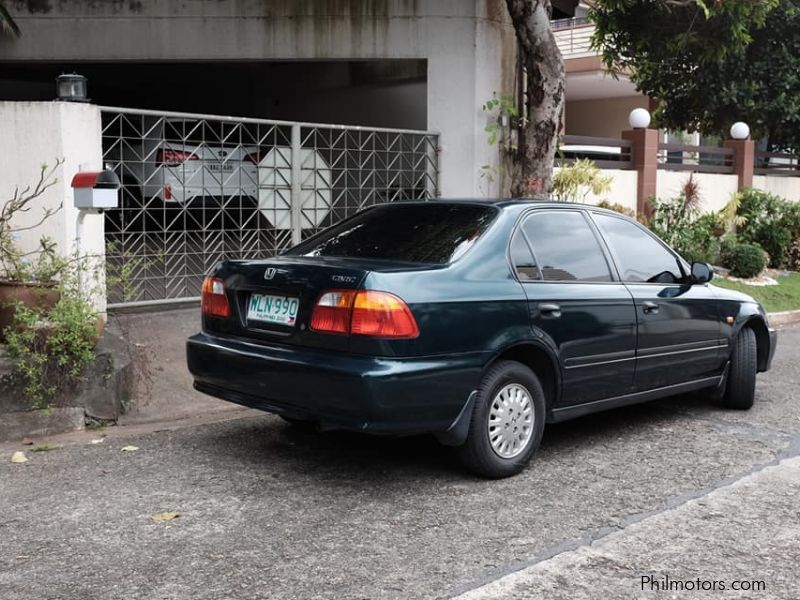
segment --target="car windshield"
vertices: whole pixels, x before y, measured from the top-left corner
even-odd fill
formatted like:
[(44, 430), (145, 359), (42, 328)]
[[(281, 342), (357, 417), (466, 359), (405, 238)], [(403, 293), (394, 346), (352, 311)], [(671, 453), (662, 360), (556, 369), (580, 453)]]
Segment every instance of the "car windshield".
[(472, 247), (494, 219), (498, 211), (494, 207), (485, 205), (453, 204), (432, 202), (427, 204), (390, 204), (371, 209), (326, 230), (289, 250), (286, 254), (298, 256), (354, 257), (405, 262), (442, 264), (454, 261)]

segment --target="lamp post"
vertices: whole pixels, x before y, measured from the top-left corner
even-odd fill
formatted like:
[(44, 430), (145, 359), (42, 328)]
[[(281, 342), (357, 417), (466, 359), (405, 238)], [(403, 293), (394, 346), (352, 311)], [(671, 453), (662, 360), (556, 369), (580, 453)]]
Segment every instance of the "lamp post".
[(724, 146), (734, 151), (731, 161), (733, 172), (738, 177), (738, 189), (742, 190), (746, 188), (752, 187), (755, 164), (755, 149), (754, 142), (748, 139), (750, 132), (749, 126), (744, 122), (739, 121), (733, 124), (730, 129), (730, 135), (731, 139), (725, 141)]
[(71, 74), (61, 74), (56, 78), (57, 88), (57, 99), (61, 101), (76, 102), (88, 102), (87, 91), (87, 77), (73, 73)]
[(651, 197), (656, 195), (657, 172), (658, 131), (654, 129), (649, 129), (651, 118), (649, 111), (643, 108), (636, 108), (630, 112), (628, 120), (631, 130), (622, 132), (622, 138), (630, 142), (630, 153), (631, 165), (637, 173), (637, 213), (649, 215), (649, 205), (646, 201)]
[(730, 129), (730, 135), (732, 139), (739, 140), (745, 140), (749, 137), (750, 131), (749, 126), (744, 122), (739, 121), (733, 124)]
[(632, 129), (645, 129), (650, 125), (651, 119), (650, 113), (645, 108), (635, 108), (630, 112), (628, 121)]

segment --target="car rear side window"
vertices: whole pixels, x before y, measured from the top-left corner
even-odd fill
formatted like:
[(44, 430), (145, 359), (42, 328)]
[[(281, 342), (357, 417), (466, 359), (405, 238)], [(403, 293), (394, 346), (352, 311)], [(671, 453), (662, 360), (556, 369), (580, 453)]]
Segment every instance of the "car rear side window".
[(614, 253), (622, 282), (674, 283), (681, 281), (682, 275), (677, 258), (652, 236), (637, 225), (624, 219), (608, 215), (594, 214), (594, 219)]
[(286, 255), (337, 257), (353, 257), (416, 263), (443, 264), (457, 259), (473, 246), (495, 218), (498, 209), (488, 205), (479, 205), (438, 203), (434, 201), (428, 204), (392, 204), (373, 208), (328, 229), (287, 251)]
[(560, 210), (549, 212), (535, 213), (526, 219), (521, 227), (532, 246), (538, 268), (544, 281), (570, 281), (603, 282), (611, 281), (611, 274), (598, 240), (581, 212)]
[(541, 280), (541, 275), (528, 245), (521, 231), (517, 231), (512, 240), (510, 251), (512, 263), (520, 281), (526, 281)]

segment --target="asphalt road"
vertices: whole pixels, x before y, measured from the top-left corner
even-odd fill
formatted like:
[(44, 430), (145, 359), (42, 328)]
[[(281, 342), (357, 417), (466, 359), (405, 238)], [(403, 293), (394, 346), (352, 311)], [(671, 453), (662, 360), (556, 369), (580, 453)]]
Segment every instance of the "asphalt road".
[[(90, 444), (86, 435), (55, 451), (31, 453), (26, 464), (10, 464), (9, 456), (22, 446), (0, 445), (0, 599), (54, 599), (391, 598), (442, 598), (464, 593), (512, 573), (542, 568), (568, 599), (575, 572), (613, 582), (619, 597), (598, 589), (585, 597), (695, 598), (692, 593), (639, 592), (641, 572), (661, 572), (670, 553), (684, 557), (682, 575), (726, 576), (731, 570), (752, 579), (764, 579), (768, 590), (739, 598), (798, 598), (800, 591), (790, 572), (800, 560), (796, 481), (763, 468), (800, 453), (800, 413), (795, 392), (800, 376), (800, 329), (783, 331), (773, 371), (759, 377), (756, 406), (749, 412), (728, 412), (699, 396), (675, 398), (548, 427), (539, 454), (524, 474), (502, 481), (481, 481), (462, 471), (450, 453), (429, 438), (381, 439), (341, 433), (301, 433), (272, 416), (249, 412), (243, 418), (167, 431), (115, 431), (101, 444)], [(583, 553), (610, 544), (628, 548), (615, 554), (616, 562), (601, 559), (585, 562)], [(513, 597), (543, 597), (529, 578)], [(153, 522), (151, 514), (176, 511), (181, 517), (166, 523)], [(697, 558), (697, 574), (685, 570)], [(760, 545), (754, 542), (769, 533), (770, 540)]]

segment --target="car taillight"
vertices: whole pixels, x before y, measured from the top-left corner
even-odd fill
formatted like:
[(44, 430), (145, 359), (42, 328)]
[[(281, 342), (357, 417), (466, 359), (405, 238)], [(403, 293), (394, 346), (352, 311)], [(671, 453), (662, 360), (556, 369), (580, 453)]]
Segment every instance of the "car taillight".
[(197, 156), (191, 152), (168, 149), (160, 149), (156, 155), (156, 160), (159, 164), (163, 164), (167, 166), (178, 166), (184, 162), (190, 160), (198, 160)]
[(357, 291), (349, 290), (327, 290), (319, 299), (313, 310), (310, 328), (317, 332), (360, 335), (385, 338), (413, 338), (419, 336), (419, 330), (415, 319), (406, 303), (395, 295), (385, 292), (366, 290)]
[(202, 285), (201, 310), (204, 315), (226, 318), (230, 315), (230, 309), (227, 298), (223, 280), (219, 278), (206, 277)]
[(351, 334), (390, 338), (414, 338), (418, 336), (419, 332), (415, 318), (404, 301), (390, 293), (374, 291), (360, 291), (356, 296), (351, 324)]
[(356, 293), (352, 290), (329, 290), (321, 295), (313, 310), (310, 324), (310, 328), (315, 331), (328, 333), (349, 334), (353, 303)]

